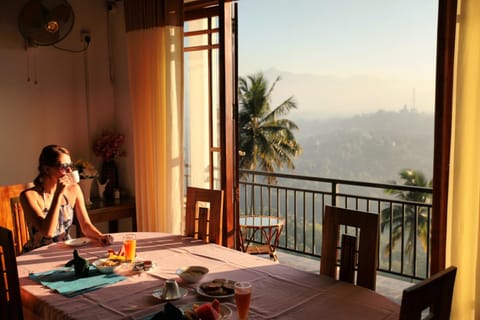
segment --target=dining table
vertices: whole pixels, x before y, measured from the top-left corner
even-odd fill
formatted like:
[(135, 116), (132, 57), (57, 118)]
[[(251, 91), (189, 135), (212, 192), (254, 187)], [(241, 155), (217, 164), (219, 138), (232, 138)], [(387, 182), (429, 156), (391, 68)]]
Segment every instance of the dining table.
[[(91, 262), (102, 257), (106, 257), (109, 249), (117, 252), (122, 246), (122, 240), (125, 233), (113, 233), (113, 244), (105, 246), (93, 241), (73, 245), (60, 242), (41, 247), (17, 257), (23, 307), (26, 319), (100, 319), (104, 320), (117, 319), (149, 320), (156, 314), (164, 309), (167, 302), (179, 307), (193, 304), (202, 304), (216, 299), (202, 291), (200, 284), (218, 279), (250, 282), (253, 288), (248, 319), (358, 319), (378, 320), (398, 319), (400, 306), (388, 298), (374, 291), (325, 276), (296, 269), (267, 259), (215, 244), (192, 239), (186, 236), (155, 232), (135, 232), (137, 245), (136, 250), (136, 261), (152, 261), (152, 267), (148, 270), (133, 270), (127, 263), (113, 274), (115, 281), (106, 285), (91, 288), (73, 295), (65, 295), (44, 285), (38, 281), (39, 274), (47, 273), (53, 270), (61, 270), (72, 257), (74, 249), (82, 257)], [(178, 269), (187, 266), (204, 266), (210, 271), (197, 283), (184, 283), (177, 273)], [(175, 300), (163, 300), (156, 294), (169, 279), (176, 279), (182, 290), (182, 297)], [(231, 294), (218, 299), (228, 319), (238, 319), (235, 301)], [(36, 279), (31, 275), (38, 275)]]

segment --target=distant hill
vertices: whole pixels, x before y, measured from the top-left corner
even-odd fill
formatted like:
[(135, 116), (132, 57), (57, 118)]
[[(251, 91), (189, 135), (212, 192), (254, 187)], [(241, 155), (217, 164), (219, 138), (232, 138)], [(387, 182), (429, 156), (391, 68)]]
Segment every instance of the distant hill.
[(405, 109), (397, 112), (383, 111), (353, 116), (349, 118), (340, 118), (324, 120), (295, 120), (300, 129), (295, 134), (298, 142), (302, 145), (304, 152), (295, 162), (296, 169), (290, 173), (302, 175), (384, 183), (394, 180), (398, 181), (398, 172), (403, 169), (408, 168), (422, 171), (430, 181), (433, 173), (433, 163), (434, 121), (433, 114), (420, 113)]

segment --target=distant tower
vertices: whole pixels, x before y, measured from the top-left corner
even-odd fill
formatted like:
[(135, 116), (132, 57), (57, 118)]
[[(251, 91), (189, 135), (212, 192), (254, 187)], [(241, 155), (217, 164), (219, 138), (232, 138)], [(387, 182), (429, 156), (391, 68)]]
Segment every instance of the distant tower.
[(412, 91), (412, 110), (416, 110), (416, 95), (415, 88), (413, 88)]

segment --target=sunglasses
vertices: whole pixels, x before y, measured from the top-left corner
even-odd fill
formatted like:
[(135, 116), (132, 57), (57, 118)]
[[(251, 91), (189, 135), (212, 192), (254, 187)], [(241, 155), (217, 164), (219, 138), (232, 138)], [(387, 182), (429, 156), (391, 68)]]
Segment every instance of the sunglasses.
[(66, 163), (62, 164), (57, 164), (56, 167), (60, 170), (65, 170), (65, 171), (69, 169), (74, 169), (74, 164), (72, 163)]

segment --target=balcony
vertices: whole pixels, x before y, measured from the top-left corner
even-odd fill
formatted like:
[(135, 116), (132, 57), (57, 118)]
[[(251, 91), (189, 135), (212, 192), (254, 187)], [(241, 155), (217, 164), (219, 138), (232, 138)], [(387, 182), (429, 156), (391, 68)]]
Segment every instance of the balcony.
[[(274, 174), (256, 171), (240, 170), (240, 215), (268, 215), (283, 218), (285, 223), (278, 247), (281, 251), (305, 257), (321, 258), (322, 221), (325, 205), (332, 205), (380, 214), (380, 224), (381, 230), (378, 257), (379, 264), (378, 273), (408, 281), (425, 279), (429, 273), (429, 268), (431, 241), (430, 237), (432, 206), (428, 199), (431, 199), (432, 189), (420, 187), (390, 184), (385, 184), (274, 173)], [(393, 190), (403, 194), (415, 194), (425, 202), (409, 201), (407, 197), (396, 197), (386, 193), (385, 190)]]

